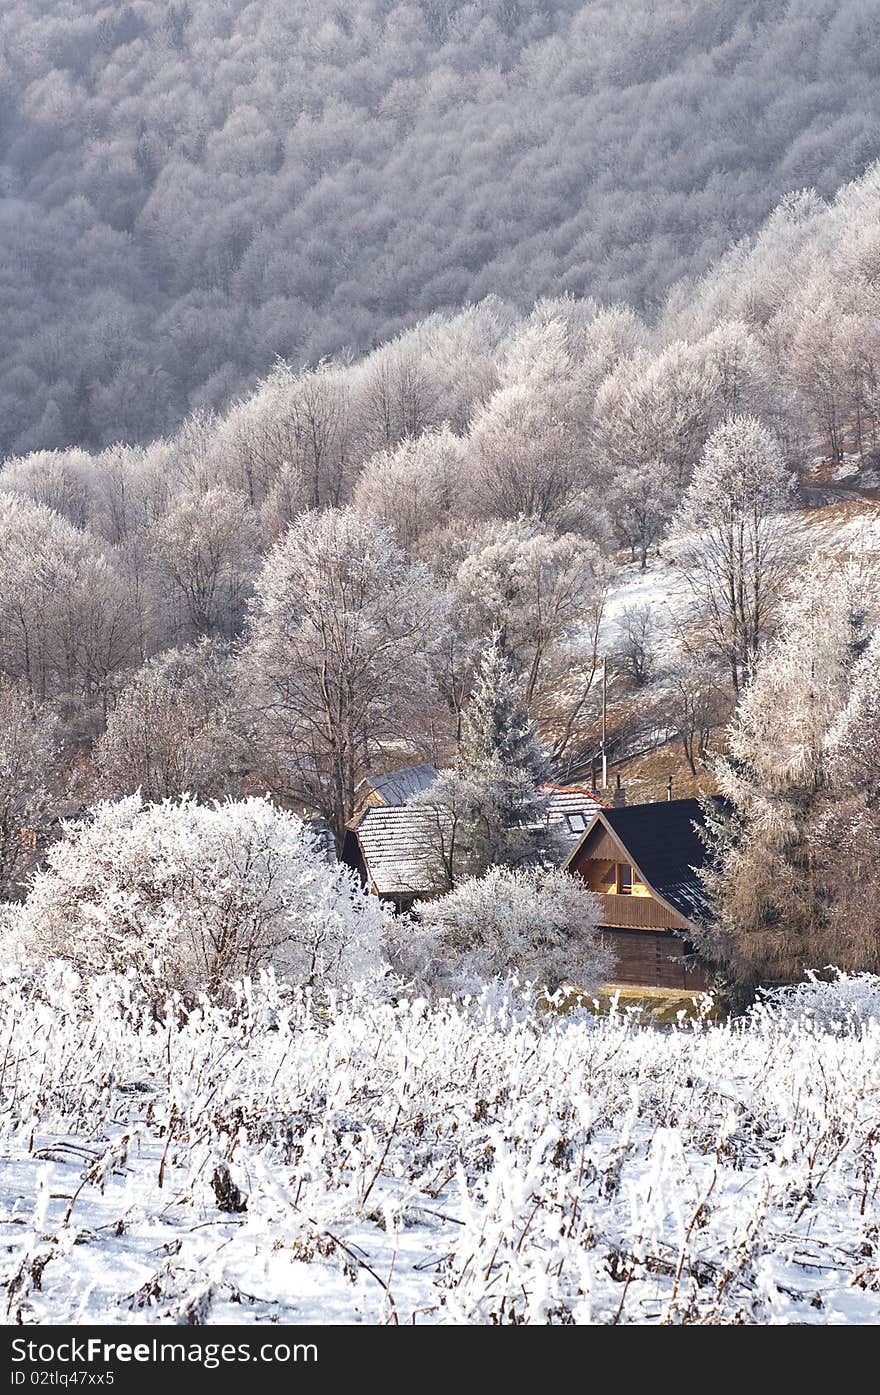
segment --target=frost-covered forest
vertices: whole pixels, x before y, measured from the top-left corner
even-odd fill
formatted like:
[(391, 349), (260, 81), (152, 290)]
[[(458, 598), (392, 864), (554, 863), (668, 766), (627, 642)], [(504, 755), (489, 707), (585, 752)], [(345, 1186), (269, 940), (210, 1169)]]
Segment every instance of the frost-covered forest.
[[(735, 246), (650, 327), (630, 308), (559, 295), (520, 315), (495, 297), (452, 315), (436, 314), (362, 358), (298, 371), (285, 363), (222, 414), (194, 413), (174, 434), (146, 445), (42, 451), (7, 459), (0, 474), (0, 705), (0, 891), (17, 903), (59, 836), (58, 820), (102, 801), (181, 801), (176, 817), (194, 817), (200, 800), (241, 800), (254, 838), (252, 796), (271, 795), (341, 844), (368, 775), (421, 759), (447, 770), (436, 794), (452, 818), (470, 807), (469, 861), (446, 869), (445, 885), (530, 860), (515, 830), (542, 821), (535, 790), (545, 778), (592, 780), (600, 735), (600, 672), (611, 666), (611, 753), (619, 763), (637, 749), (675, 749), (698, 789), (721, 789), (737, 816), (712, 832), (720, 858), (708, 876), (718, 909), (712, 945), (743, 983), (794, 975), (831, 960), (852, 970), (880, 967), (871, 899), (863, 899), (876, 867), (877, 547), (871, 528), (880, 428), (880, 169), (875, 167), (826, 203), (810, 192), (783, 200), (752, 243)], [(653, 578), (648, 604), (625, 603), (640, 577)], [(134, 842), (119, 882), (142, 875)], [(213, 959), (202, 957), (197, 983), (211, 981)], [(239, 970), (262, 962), (249, 949)], [(757, 929), (744, 953), (742, 926)]]
[[(340, 8), (267, 0), (55, 4), (26, 0), (0, 13), (0, 1217), (7, 1322), (210, 1321), (845, 1323), (877, 1317), (880, 959), (880, 171), (876, 96), (880, 43), (869, 0), (642, 4), (361, 0)], [(670, 944), (712, 990), (666, 1003), (665, 1026), (620, 1005), (618, 947), (651, 922), (658, 983)], [(667, 861), (669, 901), (631, 859), (591, 882), (565, 860), (634, 812)], [(381, 893), (360, 838), (369, 805), (397, 880)], [(406, 807), (383, 805), (382, 787), (417, 792)], [(648, 806), (592, 815), (601, 797)]]
[(0, 451), (145, 440), (170, 432), (191, 409), (221, 409), (282, 356), (295, 364), (380, 343), (427, 314), (499, 294), (522, 311), (550, 289), (656, 308), (674, 283), (701, 274), (735, 239), (752, 234), (782, 195), (805, 186), (829, 197), (880, 153), (876, 92), (880, 55), (872, 0), (725, 1), (575, 0), (360, 0), (335, 7), (303, 0), (73, 0), (15, 0), (0, 15)]

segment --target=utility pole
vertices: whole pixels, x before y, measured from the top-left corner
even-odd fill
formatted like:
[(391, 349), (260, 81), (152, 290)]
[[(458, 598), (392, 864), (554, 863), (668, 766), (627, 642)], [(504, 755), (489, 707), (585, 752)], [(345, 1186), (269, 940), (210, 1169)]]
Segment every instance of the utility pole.
[(602, 765), (602, 789), (607, 788), (608, 781), (607, 762), (607, 657), (603, 656), (602, 689), (602, 718), (601, 741)]

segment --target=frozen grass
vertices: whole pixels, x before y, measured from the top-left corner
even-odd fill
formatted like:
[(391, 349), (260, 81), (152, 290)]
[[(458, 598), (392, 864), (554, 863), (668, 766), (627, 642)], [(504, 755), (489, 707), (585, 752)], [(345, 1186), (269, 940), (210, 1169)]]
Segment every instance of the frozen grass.
[(856, 1323), (876, 1320), (880, 1309), (877, 1197), (880, 1136), (880, 982), (861, 978), (768, 1001), (746, 1020), (716, 1023), (682, 1015), (671, 1027), (651, 1028), (629, 1014), (536, 1014), (495, 992), (470, 1005), (360, 1002), (317, 1005), (267, 979), (240, 992), (235, 1006), (171, 1010), (156, 1021), (130, 981), (109, 978), (82, 984), (60, 968), (36, 981), (12, 969), (2, 976), (0, 1059), (4, 1273), (7, 1321), (212, 1322)]

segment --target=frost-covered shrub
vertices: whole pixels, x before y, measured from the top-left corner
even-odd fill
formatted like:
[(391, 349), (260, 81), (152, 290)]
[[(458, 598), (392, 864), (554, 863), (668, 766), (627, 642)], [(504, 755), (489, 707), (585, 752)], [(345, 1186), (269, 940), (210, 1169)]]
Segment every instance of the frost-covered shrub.
[(831, 981), (823, 981), (814, 973), (808, 974), (806, 981), (794, 985), (762, 992), (759, 1000), (750, 1013), (756, 1018), (769, 1018), (781, 1024), (804, 1026), (812, 1025), (822, 1031), (843, 1035), (858, 1035), (871, 1024), (880, 1024), (880, 977), (865, 973), (851, 975), (836, 971)]
[(292, 981), (335, 988), (380, 973), (381, 909), (355, 882), (348, 870), (329, 862), (313, 834), (298, 817), (258, 798), (205, 806), (188, 798), (149, 806), (138, 795), (96, 805), (84, 821), (66, 825), (62, 838), (49, 852), (46, 869), (36, 874), (25, 902), (6, 913), (6, 949), (26, 960), (64, 958), (86, 973), (133, 969), (167, 988), (189, 993), (271, 966)]
[[(493, 866), (483, 876), (464, 879), (448, 894), (416, 907), (418, 956), (426, 966), (425, 973), (434, 984), (471, 989), (509, 974), (555, 989), (565, 983), (591, 992), (610, 976), (613, 958), (597, 931), (600, 915), (597, 901), (581, 881), (560, 870), (527, 869), (519, 870)], [(393, 932), (397, 944), (406, 936), (406, 929)], [(399, 964), (407, 951), (391, 955)]]
[[(532, 1011), (498, 982), (469, 1002), (327, 994), (317, 1012), (312, 991), (282, 982), (270, 969), (230, 988), (221, 1004), (206, 993), (181, 1006), (156, 1003), (133, 974), (79, 974), (68, 964), (0, 964), (1, 1078), (0, 1173), (6, 1207), (0, 1278), (5, 1323), (498, 1323), (846, 1325), (876, 1322), (880, 1281), (878, 1246), (880, 1021), (856, 1031), (823, 1031), (764, 1012), (721, 1022), (681, 1015), (659, 1031), (626, 1010), (600, 1016)], [(838, 985), (816, 984), (815, 999), (836, 997)]]

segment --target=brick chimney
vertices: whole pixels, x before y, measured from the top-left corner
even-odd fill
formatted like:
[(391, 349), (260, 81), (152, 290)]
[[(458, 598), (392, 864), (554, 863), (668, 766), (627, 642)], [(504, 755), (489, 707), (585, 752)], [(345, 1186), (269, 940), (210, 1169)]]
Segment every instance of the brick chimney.
[(616, 774), (616, 787), (613, 794), (612, 803), (612, 807), (622, 807), (626, 805), (626, 793), (622, 786), (620, 773)]

